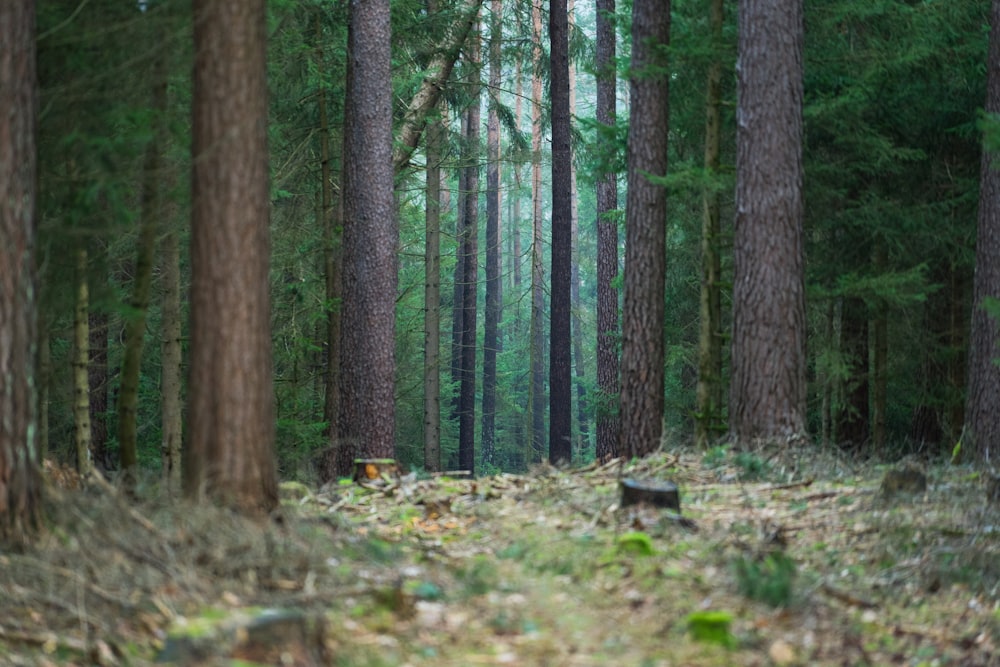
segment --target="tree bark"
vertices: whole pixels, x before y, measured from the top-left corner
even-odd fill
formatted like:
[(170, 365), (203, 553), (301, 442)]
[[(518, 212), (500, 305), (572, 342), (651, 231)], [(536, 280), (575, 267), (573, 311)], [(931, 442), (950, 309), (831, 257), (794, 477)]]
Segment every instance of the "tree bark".
[(626, 457), (644, 456), (660, 446), (664, 402), (664, 328), (666, 260), (666, 190), (663, 183), (652, 180), (666, 177), (669, 110), (669, 82), (664, 51), (669, 42), (670, 8), (654, 0), (637, 0), (633, 6), (630, 126), (628, 144), (628, 188), (626, 210), (626, 248), (622, 326), (621, 385), (620, 413), (621, 423), (621, 453)]
[(348, 77), (345, 118), (343, 203), (344, 207), (341, 378), (341, 402), (339, 418), (339, 442), (344, 454), (356, 453), (366, 458), (393, 458), (395, 451), (395, 412), (394, 389), (395, 361), (394, 340), (398, 239), (392, 161), (391, 29), (389, 0), (361, 0), (351, 5), (348, 52)]
[(35, 0), (7, 0), (0, 4), (0, 88), (4, 91), (0, 98), (0, 230), (5, 242), (0, 245), (0, 373), (4, 379), (0, 384), (0, 541), (13, 544), (26, 542), (40, 524), (43, 488), (36, 445), (34, 379), (35, 367), (34, 350), (37, 322), (35, 253), (37, 178), (37, 88), (35, 50)]
[(162, 288), (161, 377), (161, 404), (162, 426), (161, 455), (164, 481), (172, 494), (182, 490), (183, 387), (182, 362), (182, 324), (180, 270), (180, 246), (175, 222), (171, 220), (163, 237), (161, 248), (162, 274)]
[(470, 63), (469, 73), (470, 105), (466, 112), (467, 122), (463, 161), (467, 191), (464, 201), (462, 250), (463, 272), (461, 366), (459, 396), (459, 468), (475, 475), (475, 435), (476, 355), (478, 264), (479, 142), (480, 132), (480, 29), (478, 23), (469, 43), (468, 56)]
[(184, 451), (184, 485), (186, 496), (198, 500), (207, 497), (251, 514), (271, 511), (278, 503), (274, 452), (275, 424), (270, 331), (269, 262), (269, 191), (267, 134), (266, 17), (264, 0), (233, 3), (222, 0), (194, 0), (194, 48), (192, 215), (191, 357), (189, 391), (190, 442)]
[[(698, 447), (706, 448), (724, 431), (723, 412), (721, 306), (721, 265), (719, 247), (721, 207), (718, 190), (714, 184), (704, 188), (701, 242), (701, 278), (699, 304), (698, 378), (696, 392), (695, 442)], [(724, 12), (723, 0), (711, 0), (709, 17), (714, 53), (708, 69), (705, 114), (705, 139), (704, 162), (708, 177), (717, 177), (720, 168), (721, 124), (721, 92), (722, 72), (721, 49)]]
[(533, 227), (531, 272), (532, 282), (532, 303), (530, 327), (530, 349), (531, 385), (530, 391), (532, 444), (530, 463), (539, 462), (545, 450), (545, 384), (544, 361), (544, 279), (542, 249), (543, 230), (541, 180), (541, 125), (542, 119), (541, 106), (542, 102), (541, 43), (541, 0), (533, 0), (532, 9), (533, 70), (532, 79), (532, 181)]
[(498, 109), (501, 67), (502, 5), (501, 0), (492, 0), (491, 5), (489, 94), (491, 101), (489, 108), (487, 127), (487, 168), (486, 275), (486, 295), (484, 316), (482, 426), (482, 461), (491, 468), (495, 465), (496, 445), (496, 414), (497, 358), (500, 342), (499, 326), (501, 313), (501, 256), (500, 223), (501, 198), (500, 193), (500, 129)]
[(77, 471), (81, 476), (90, 472), (92, 464), (91, 453), (92, 441), (89, 376), (89, 289), (87, 272), (88, 264), (88, 253), (82, 242), (76, 250), (76, 294), (74, 312), (73, 381), (74, 398), (73, 402), (75, 433), (74, 439)]
[[(613, 214), (618, 208), (617, 175), (609, 172), (599, 175), (596, 182), (597, 221), (597, 379), (600, 394), (597, 409), (596, 428), (597, 432), (596, 459), (603, 462), (618, 456), (620, 425), (617, 409), (619, 382), (618, 336), (619, 332), (619, 297), (614, 285), (618, 272), (618, 224)], [(615, 13), (615, 0), (597, 0), (597, 39), (595, 65), (597, 76), (597, 121), (605, 126), (614, 126), (616, 119), (616, 37), (613, 17)], [(614, 149), (613, 142), (604, 138), (601, 150), (609, 155)]]
[(783, 441), (806, 436), (806, 341), (802, 187), (803, 13), (801, 0), (740, 0), (739, 37), (737, 163), (737, 211), (734, 242), (734, 263), (732, 368), (729, 418), (731, 439), (740, 446), (758, 441)]
[(441, 163), (445, 129), (443, 121), (435, 121), (428, 129), (426, 137), (426, 179), (425, 246), (424, 389), (424, 467), (427, 472), (441, 471), (440, 339), (440, 241)]

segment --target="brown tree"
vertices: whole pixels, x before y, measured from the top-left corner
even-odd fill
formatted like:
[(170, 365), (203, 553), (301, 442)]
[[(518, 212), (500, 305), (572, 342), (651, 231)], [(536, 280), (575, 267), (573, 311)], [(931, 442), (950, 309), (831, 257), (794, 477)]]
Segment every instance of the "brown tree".
[[(394, 434), (395, 418), (394, 391), (395, 358), (394, 339), (398, 236), (393, 188), (392, 135), (392, 100), (390, 58), (391, 36), (389, 0), (362, 0), (351, 4), (348, 44), (348, 74), (345, 115), (343, 197), (344, 214), (342, 284), (342, 333), (340, 363), (341, 396), (337, 447), (342, 449), (337, 461), (348, 463), (355, 452), (367, 457), (393, 457), (395, 450)], [(338, 474), (349, 472), (342, 467)]]
[(666, 47), (669, 41), (670, 15), (669, 1), (637, 0), (633, 6), (632, 40), (633, 44), (630, 83), (630, 127), (628, 143), (628, 190), (626, 208), (626, 245), (622, 334), (620, 417), (621, 421), (621, 454), (629, 457), (645, 455), (655, 450), (660, 444), (664, 403), (664, 331), (666, 256), (666, 190), (662, 179), (666, 176), (669, 109), (669, 80), (666, 65)]
[(543, 229), (541, 179), (542, 109), (542, 58), (541, 37), (542, 33), (541, 0), (533, 0), (532, 5), (532, 141), (531, 149), (532, 159), (532, 173), (531, 180), (533, 213), (531, 269), (532, 292), (530, 326), (530, 353), (531, 383), (530, 387), (531, 439), (531, 452), (528, 463), (539, 462), (545, 450), (545, 383), (544, 360), (544, 275), (542, 252)]
[[(1000, 173), (995, 146), (987, 146), (982, 153), (980, 172), (981, 176), (972, 317), (968, 369), (968, 385), (965, 414), (965, 438), (975, 459), (983, 463), (994, 463), (1000, 436), (1000, 368), (995, 361), (999, 357), (1000, 321), (1000, 264)], [(1000, 0), (991, 2), (991, 22), (987, 68), (987, 94), (985, 111), (994, 118), (1000, 113)]]
[(442, 120), (435, 120), (426, 130), (426, 161), (425, 263), (424, 372), (424, 468), (428, 471), (441, 471), (440, 344), (440, 258), (441, 166), (442, 152), (446, 129)]
[(730, 435), (737, 444), (748, 444), (755, 440), (784, 440), (805, 435), (806, 384), (804, 264), (802, 182), (803, 19), (802, 0), (741, 0), (739, 4), (736, 215), (734, 241), (732, 372), (729, 403)]
[(550, 94), (552, 129), (552, 210), (550, 298), (550, 361), (549, 460), (553, 463), (569, 462), (572, 456), (571, 327), (572, 208), (568, 44), (568, 15), (567, 0), (550, 0), (549, 23), (550, 51)]
[(489, 93), (490, 101), (487, 125), (487, 168), (486, 275), (486, 297), (484, 313), (483, 371), (482, 400), (482, 455), (484, 463), (490, 465), (494, 464), (496, 448), (496, 419), (497, 357), (500, 344), (499, 326), (502, 302), (500, 220), (501, 199), (500, 192), (500, 129), (498, 109), (501, 77), (501, 49), (502, 25), (501, 18), (502, 0), (491, 0), (489, 54)]
[[(597, 218), (597, 379), (600, 392), (596, 424), (597, 435), (596, 456), (598, 460), (605, 461), (619, 455), (619, 422), (615, 400), (619, 394), (619, 360), (618, 355), (619, 307), (618, 294), (613, 284), (618, 274), (618, 241), (617, 222), (612, 216), (618, 206), (617, 175), (609, 172), (600, 175), (596, 182)], [(615, 0), (597, 0), (597, 38), (595, 60), (597, 79), (597, 95), (596, 118), (603, 126), (614, 126), (616, 114), (616, 82), (615, 65), (616, 39), (613, 18), (615, 11)], [(604, 153), (613, 151), (613, 141), (603, 139)]]
[[(701, 242), (701, 277), (699, 305), (698, 379), (696, 389), (695, 441), (698, 446), (705, 447), (724, 429), (723, 410), (721, 305), (721, 264), (719, 247), (721, 208), (718, 189), (710, 185), (704, 189)], [(704, 163), (706, 171), (712, 175), (717, 174), (720, 168), (722, 63), (721, 49), (724, 12), (724, 0), (710, 0), (709, 19), (714, 50), (708, 69), (705, 114), (705, 138)]]
[(37, 287), (34, 260), (36, 230), (37, 142), (37, 89), (35, 55), (35, 0), (5, 0), (0, 6), (0, 117), (0, 233), (5, 241), (0, 246), (0, 371), (4, 380), (0, 384), (0, 540), (13, 543), (24, 541), (38, 525), (41, 509), (42, 482), (38, 472), (34, 379)]
[(220, 0), (194, 0), (194, 43), (192, 228), (191, 347), (189, 394), (190, 441), (184, 452), (184, 488), (189, 498), (209, 497), (249, 512), (270, 511), (277, 503), (277, 480), (274, 454), (275, 418), (272, 378), (268, 271), (269, 255), (269, 179), (268, 174), (265, 0), (249, 0), (237, 3)]

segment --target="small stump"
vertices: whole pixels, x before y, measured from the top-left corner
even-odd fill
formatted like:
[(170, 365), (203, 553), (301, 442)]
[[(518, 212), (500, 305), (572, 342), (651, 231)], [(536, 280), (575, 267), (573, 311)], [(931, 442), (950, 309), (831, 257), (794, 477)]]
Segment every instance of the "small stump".
[(622, 507), (643, 503), (662, 508), (671, 509), (679, 513), (680, 509), (679, 491), (677, 485), (671, 482), (660, 482), (640, 481), (632, 479), (626, 479), (621, 481), (621, 503)]
[(357, 483), (370, 483), (376, 480), (380, 480), (389, 481), (397, 479), (401, 476), (401, 470), (399, 464), (393, 459), (355, 459), (354, 464), (354, 471), (352, 480)]

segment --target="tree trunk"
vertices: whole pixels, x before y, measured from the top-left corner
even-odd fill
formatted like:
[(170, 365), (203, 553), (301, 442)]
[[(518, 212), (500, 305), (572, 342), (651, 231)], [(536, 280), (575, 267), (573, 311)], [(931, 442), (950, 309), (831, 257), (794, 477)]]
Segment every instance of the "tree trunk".
[(341, 371), (341, 406), (339, 418), (339, 439), (345, 453), (356, 452), (366, 458), (392, 458), (395, 452), (394, 341), (398, 239), (392, 161), (391, 29), (389, 0), (352, 3), (349, 34), (344, 147), (344, 188), (343, 279)]
[(498, 113), (501, 59), (501, 0), (492, 0), (491, 7), (489, 92), (492, 102), (489, 107), (487, 127), (487, 151), (488, 155), (487, 174), (486, 269), (486, 291), (483, 352), (482, 445), (482, 461), (492, 469), (495, 463), (496, 445), (496, 414), (497, 356), (500, 345), (499, 325), (501, 313), (501, 302), (500, 177), (500, 130)]
[(161, 244), (162, 279), (161, 388), (162, 439), (161, 444), (161, 456), (164, 480), (171, 493), (179, 492), (182, 487), (182, 449), (183, 429), (182, 324), (180, 270), (180, 246), (175, 222), (170, 220)]
[(468, 58), (470, 62), (469, 84), (471, 100), (467, 113), (467, 130), (463, 163), (466, 174), (466, 194), (465, 203), (462, 259), (464, 264), (461, 363), (459, 398), (459, 468), (475, 475), (475, 424), (477, 304), (478, 268), (478, 233), (480, 105), (480, 29), (478, 22), (470, 39)]
[(424, 389), (424, 467), (427, 472), (441, 471), (440, 341), (440, 243), (441, 163), (445, 132), (443, 121), (435, 121), (428, 129), (426, 136), (426, 181), (425, 246)]
[(89, 374), (89, 290), (87, 273), (88, 263), (88, 252), (81, 242), (76, 251), (76, 294), (74, 316), (73, 375), (74, 398), (73, 405), (74, 410), (76, 469), (82, 476), (90, 472), (92, 463), (91, 456), (92, 441)]
[(764, 1), (741, 0), (739, 4), (738, 132), (737, 137), (737, 211), (734, 246), (732, 371), (729, 414), (731, 439), (738, 445), (747, 445), (756, 440), (783, 441), (806, 436), (806, 403), (805, 308), (802, 183), (803, 15), (801, 0)]
[(116, 469), (116, 463), (109, 449), (109, 391), (110, 387), (108, 359), (109, 355), (109, 317), (107, 312), (96, 312), (91, 308), (88, 317), (88, 363), (87, 367), (90, 434), (91, 463), (104, 471)]
[[(596, 425), (597, 434), (596, 459), (603, 462), (618, 456), (620, 424), (617, 411), (617, 401), (619, 394), (619, 370), (618, 347), (619, 317), (618, 294), (614, 284), (618, 274), (618, 224), (613, 213), (618, 209), (617, 178), (615, 173), (604, 173), (596, 180), (597, 220), (597, 377), (599, 392)], [(597, 121), (606, 126), (613, 126), (616, 121), (616, 78), (615, 67), (616, 39), (614, 22), (615, 0), (597, 0), (597, 41), (595, 63), (597, 75)], [(602, 151), (607, 154), (614, 150), (613, 142), (603, 139)]]
[(838, 444), (852, 451), (859, 452), (869, 444), (870, 434), (869, 403), (870, 395), (869, 386), (869, 313), (865, 302), (859, 298), (844, 298), (841, 314), (841, 337), (840, 350), (849, 370), (844, 389), (844, 401), (838, 414), (835, 426)]
[(541, 0), (533, 0), (532, 9), (533, 68), (532, 83), (532, 190), (533, 212), (532, 267), (532, 305), (530, 326), (531, 412), (532, 449), (530, 463), (539, 462), (545, 450), (545, 401), (544, 346), (544, 284), (542, 248), (543, 230), (541, 180), (541, 124), (542, 120), (541, 37), (542, 28), (541, 17)]
[(137, 416), (140, 373), (146, 326), (146, 316), (150, 301), (156, 238), (159, 222), (165, 211), (163, 191), (161, 186), (164, 162), (162, 158), (168, 142), (168, 127), (166, 123), (168, 74), (167, 47), (161, 38), (153, 66), (152, 77), (151, 109), (154, 115), (152, 136), (147, 151), (144, 167), (140, 230), (130, 309), (126, 322), (126, 336), (118, 405), (118, 433), (121, 468), (127, 480), (133, 482), (138, 462), (137, 449)]
[(0, 248), (0, 366), (4, 379), (0, 386), (0, 541), (13, 544), (24, 542), (38, 528), (41, 517), (43, 484), (38, 472), (40, 463), (35, 441), (34, 385), (35, 362), (33, 352), (37, 322), (36, 307), (37, 286), (34, 259), (36, 227), (37, 163), (37, 102), (35, 48), (35, 4), (33, 0), (6, 0), (0, 4), (0, 88), (4, 91), (0, 98), (0, 231), (5, 241)]
[[(571, 239), (572, 254), (571, 271), (571, 309), (573, 344), (573, 361), (576, 383), (578, 436), (576, 447), (581, 457), (589, 445), (588, 410), (586, 397), (585, 376), (585, 360), (583, 344), (583, 324), (581, 316), (583, 310), (580, 293), (579, 215), (577, 180), (575, 161), (570, 159)], [(569, 69), (569, 106), (571, 114), (576, 114), (576, 67), (570, 60)], [(574, 24), (574, 0), (568, 0), (569, 24), (571, 28)]]
[(553, 463), (567, 463), (572, 459), (571, 327), (572, 205), (571, 170), (567, 0), (550, 0), (549, 23), (550, 47), (550, 94), (552, 129), (552, 210), (550, 298), (550, 361), (549, 460)]
[[(720, 226), (720, 198), (718, 189), (714, 183), (703, 189), (703, 206), (701, 244), (701, 278), (699, 304), (698, 379), (696, 390), (695, 442), (698, 447), (707, 448), (725, 429), (723, 418), (721, 303), (721, 265), (719, 248)], [(724, 8), (723, 0), (711, 0), (709, 18), (712, 37), (713, 55), (708, 69), (705, 115), (705, 140), (704, 163), (708, 177), (716, 177), (719, 173), (721, 136), (720, 132), (722, 65), (721, 55)]]
[(266, 57), (266, 16), (264, 0), (231, 3), (214, 0), (194, 0), (194, 45), (192, 219), (191, 357), (189, 391), (190, 442), (184, 451), (184, 485), (186, 496), (199, 500), (206, 496), (249, 513), (268, 512), (278, 504), (274, 445), (275, 433), (268, 268), (270, 247), (268, 217), (270, 203), (268, 178)]
[(622, 326), (621, 391), (620, 407), (621, 429), (621, 453), (627, 457), (644, 456), (660, 446), (664, 402), (664, 330), (666, 259), (666, 190), (664, 184), (649, 180), (666, 176), (669, 111), (669, 80), (666, 70), (664, 48), (669, 42), (670, 8), (653, 0), (637, 0), (633, 6), (632, 42), (633, 46), (630, 83), (630, 112), (628, 148), (628, 187), (626, 211), (626, 248)]

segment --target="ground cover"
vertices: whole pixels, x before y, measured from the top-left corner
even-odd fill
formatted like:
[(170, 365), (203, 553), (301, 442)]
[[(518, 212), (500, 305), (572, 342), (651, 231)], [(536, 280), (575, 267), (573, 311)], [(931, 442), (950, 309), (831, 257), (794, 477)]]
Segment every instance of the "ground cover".
[[(717, 449), (709, 452), (666, 451), (642, 461), (564, 471), (543, 467), (527, 475), (504, 475), (476, 480), (410, 475), (316, 488), (285, 483), (281, 514), (264, 526), (219, 509), (192, 507), (163, 498), (135, 503), (102, 486), (79, 490), (51, 490), (51, 522), (38, 544), (24, 553), (0, 553), (0, 663), (13, 665), (280, 664), (317, 665), (998, 665), (1000, 558), (1000, 509), (989, 501), (981, 474), (966, 466), (931, 466), (926, 492), (886, 493), (881, 488), (884, 466), (856, 467), (810, 450), (766, 456)], [(675, 481), (681, 488), (682, 515), (645, 506), (620, 507), (619, 483), (624, 478)]]

